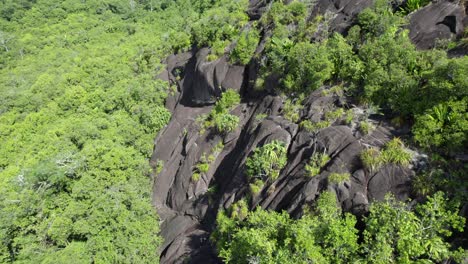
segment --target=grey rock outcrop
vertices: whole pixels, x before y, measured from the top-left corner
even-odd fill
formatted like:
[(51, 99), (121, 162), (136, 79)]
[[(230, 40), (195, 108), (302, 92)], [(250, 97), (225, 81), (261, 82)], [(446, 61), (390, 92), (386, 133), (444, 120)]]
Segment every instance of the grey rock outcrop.
[[(257, 206), (274, 210), (285, 210), (297, 217), (302, 214), (303, 205), (313, 203), (321, 191), (328, 189), (335, 192), (344, 210), (360, 213), (364, 212), (373, 199), (382, 199), (385, 192), (394, 192), (399, 198), (406, 198), (410, 191), (407, 183), (413, 172), (408, 169), (392, 165), (386, 166), (371, 174), (365, 171), (359, 159), (360, 152), (369, 145), (381, 146), (393, 136), (393, 129), (385, 124), (378, 126), (371, 135), (362, 136), (350, 127), (343, 125), (338, 121), (331, 126), (312, 133), (282, 117), (283, 98), (269, 95), (260, 99), (248, 98), (231, 112), (241, 118), (238, 129), (226, 135), (220, 135), (208, 130), (202, 134), (196, 120), (198, 116), (209, 112), (213, 106), (191, 107), (178, 103), (174, 110), (172, 120), (156, 139), (156, 147), (151, 160), (153, 165), (164, 164), (159, 174), (155, 176), (153, 201), (162, 221), (161, 231), (165, 241), (161, 255), (161, 263), (182, 263), (190, 257), (191, 263), (219, 263), (208, 238), (213, 229), (217, 212), (227, 208), (235, 202), (247, 196), (249, 192), (249, 185), (245, 171), (246, 160), (256, 148), (274, 140), (282, 140), (288, 147), (288, 161), (277, 180), (267, 183), (259, 193), (251, 197), (250, 208)], [(321, 89), (310, 95), (301, 114), (302, 119), (320, 120), (324, 118), (324, 113), (336, 108), (337, 95), (323, 95)], [(305, 166), (312, 154), (317, 151), (325, 152), (332, 158), (320, 174), (314, 177), (307, 176)], [(207, 173), (203, 174), (199, 180), (192, 179), (193, 169), (203, 155), (216, 155)], [(330, 183), (327, 178), (333, 172), (348, 173), (353, 176), (349, 180), (339, 184)], [(216, 154), (212, 151), (219, 142), (223, 142), (223, 149)]]
[(240, 90), (243, 80), (244, 66), (232, 65), (228, 63), (227, 56), (223, 56), (215, 61), (205, 61), (210, 51), (208, 48), (203, 48), (192, 52), (193, 54), (189, 59), (183, 73), (183, 78), (180, 84), (182, 94), (181, 97), (181, 103), (187, 106), (201, 106), (213, 104), (225, 89), (231, 89)]
[(466, 14), (461, 5), (459, 4), (446, 1), (441, 1), (429, 5), (419, 10), (410, 15), (410, 37), (413, 42), (418, 48), (425, 49), (433, 48), (438, 40), (448, 39), (452, 39), (457, 36), (460, 36), (463, 32), (463, 22), (466, 18)]
[[(222, 263), (217, 257), (209, 239), (211, 233), (215, 227), (216, 214), (241, 199), (251, 196), (249, 207), (259, 206), (273, 210), (285, 210), (295, 217), (301, 217), (303, 205), (313, 204), (322, 190), (330, 190), (336, 193), (343, 210), (359, 214), (365, 213), (371, 201), (383, 199), (385, 194), (390, 192), (400, 199), (406, 199), (410, 193), (410, 181), (414, 174), (411, 168), (388, 164), (374, 171), (370, 171), (364, 167), (360, 159), (361, 152), (370, 147), (382, 148), (387, 141), (402, 134), (385, 120), (367, 120), (374, 123), (375, 129), (366, 135), (356, 129), (357, 120), (353, 123), (345, 125), (341, 120), (336, 120), (328, 127), (311, 132), (284, 118), (284, 98), (268, 92), (274, 89), (275, 80), (266, 81), (264, 92), (255, 92), (250, 89), (259, 68), (255, 61), (246, 66), (231, 65), (225, 55), (212, 62), (205, 61), (209, 52), (208, 47), (168, 57), (166, 67), (158, 77), (179, 87), (166, 101), (166, 107), (172, 111), (172, 120), (155, 138), (155, 149), (151, 159), (152, 166), (161, 168), (154, 177), (153, 202), (161, 219), (161, 233), (165, 240), (161, 250), (161, 263)], [(448, 36), (459, 32), (462, 15), (454, 4), (444, 2), (439, 4), (433, 4), (411, 15), (411, 38), (421, 49), (430, 47), (435, 36)], [(245, 169), (247, 159), (256, 148), (274, 140), (281, 140), (286, 144), (288, 161), (276, 180), (267, 182), (258, 194), (251, 195)], [(225, 89), (235, 89), (241, 93), (242, 101), (231, 113), (240, 118), (238, 129), (222, 135), (210, 129), (203, 131), (197, 121), (198, 117), (210, 112), (216, 100)], [(371, 0), (319, 0), (313, 12), (331, 12), (330, 30), (343, 32), (352, 25), (356, 15), (371, 4)], [(324, 87), (308, 95), (300, 114), (300, 120), (321, 121), (325, 119), (325, 114), (348, 102), (346, 98), (325, 90), (330, 87)], [(318, 151), (328, 154), (331, 159), (317, 176), (309, 177), (305, 167), (311, 156)], [(251, 19), (258, 19), (271, 1), (252, 0), (248, 13)], [(196, 166), (202, 158), (211, 155), (212, 159), (208, 171), (196, 179), (192, 177)], [(340, 183), (329, 182), (329, 176), (333, 173), (349, 173), (350, 179)], [(365, 111), (355, 108), (356, 119), (366, 119)], [(444, 19), (455, 15), (455, 24), (445, 24)], [(255, 54), (261, 54), (265, 43), (265, 38), (259, 45)]]

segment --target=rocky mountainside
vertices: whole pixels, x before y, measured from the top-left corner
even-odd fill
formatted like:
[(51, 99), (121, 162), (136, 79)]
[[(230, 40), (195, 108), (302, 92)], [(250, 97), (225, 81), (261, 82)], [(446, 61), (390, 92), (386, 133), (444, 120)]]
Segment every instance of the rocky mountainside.
[[(285, 118), (285, 98), (274, 93), (275, 81), (266, 82), (266, 90), (256, 91), (253, 87), (258, 71), (268, 29), (264, 29), (263, 38), (258, 45), (255, 58), (247, 66), (231, 65), (226, 55), (214, 61), (206, 61), (210, 48), (194, 48), (188, 52), (173, 55), (167, 58), (166, 67), (159, 77), (178, 87), (166, 101), (166, 106), (172, 113), (172, 120), (157, 136), (151, 162), (155, 169), (153, 201), (161, 220), (161, 233), (165, 240), (161, 250), (161, 263), (217, 263), (222, 261), (217, 258), (209, 239), (219, 210), (226, 209), (238, 200), (250, 195), (250, 208), (260, 207), (273, 210), (285, 210), (293, 216), (300, 217), (303, 205), (313, 203), (321, 191), (328, 189), (336, 193), (343, 210), (358, 214), (365, 213), (371, 200), (381, 199), (390, 191), (399, 199), (405, 199), (411, 196), (411, 180), (419, 166), (424, 166), (425, 155), (413, 151), (413, 161), (408, 165), (388, 164), (376, 169), (365, 168), (359, 157), (362, 151), (374, 147), (381, 148), (394, 137), (406, 137), (410, 130), (404, 126), (393, 126), (391, 121), (367, 109), (356, 107), (353, 99), (338, 91), (325, 86), (311, 93), (304, 101), (304, 107), (297, 111), (300, 120), (318, 121), (328, 119), (330, 126), (311, 131)], [(418, 48), (427, 49), (436, 45), (436, 40), (460, 35), (468, 21), (465, 10), (458, 4), (447, 1), (439, 1), (410, 14), (410, 37)], [(287, 163), (277, 179), (267, 181), (258, 193), (251, 195), (246, 174), (246, 160), (256, 147), (279, 139), (287, 144)], [(216, 98), (226, 89), (234, 89), (240, 93), (242, 100), (230, 113), (240, 118), (238, 127), (232, 132), (221, 134), (211, 129), (202, 129), (198, 117), (211, 111)], [(331, 32), (345, 33), (353, 23), (356, 15), (373, 2), (368, 0), (318, 0), (310, 15), (324, 14), (333, 15), (327, 28)], [(308, 177), (305, 167), (313, 153), (326, 153), (330, 158), (317, 177)], [(251, 0), (249, 14), (251, 21), (260, 19), (269, 4), (266, 0)], [(196, 165), (208, 155), (212, 157), (208, 171), (195, 180), (192, 176)], [(326, 115), (346, 105), (352, 113), (351, 121), (340, 118), (330, 118)], [(349, 174), (350, 178), (341, 183), (330, 181), (329, 176), (334, 173)], [(368, 122), (372, 128), (367, 134), (358, 128), (361, 121)], [(453, 55), (464, 55), (466, 51), (458, 50)]]

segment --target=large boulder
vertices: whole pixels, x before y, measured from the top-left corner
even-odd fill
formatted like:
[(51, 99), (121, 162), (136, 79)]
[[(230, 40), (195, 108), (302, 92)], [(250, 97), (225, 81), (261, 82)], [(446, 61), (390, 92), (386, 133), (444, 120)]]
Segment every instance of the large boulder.
[(434, 47), (438, 40), (446, 39), (450, 39), (456, 36), (460, 36), (463, 32), (464, 28), (463, 24), (463, 20), (466, 19), (466, 14), (460, 4), (446, 1), (442, 1), (440, 2), (434, 3), (422, 8), (410, 15), (410, 23), (409, 27), (410, 31), (409, 35), (414, 44), (421, 49), (429, 49)]

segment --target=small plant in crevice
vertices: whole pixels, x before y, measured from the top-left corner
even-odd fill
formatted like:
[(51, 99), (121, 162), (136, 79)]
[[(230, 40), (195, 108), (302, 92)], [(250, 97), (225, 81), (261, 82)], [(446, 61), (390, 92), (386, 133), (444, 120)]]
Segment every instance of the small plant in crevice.
[(229, 209), (231, 219), (235, 219), (242, 220), (248, 215), (249, 211), (249, 209), (247, 201), (244, 199), (242, 199), (232, 204)]
[(333, 172), (335, 173), (331, 173), (328, 178), (329, 182), (334, 184), (338, 184), (349, 180), (351, 176), (350, 173), (339, 173)]
[(405, 15), (406, 15), (421, 8), (425, 6), (431, 2), (431, 0), (407, 0), (403, 7), (400, 8), (401, 12)]
[(359, 129), (362, 134), (367, 135), (373, 132), (375, 128), (375, 126), (371, 123), (367, 121), (361, 121), (359, 124)]
[(373, 147), (371, 147), (361, 152), (360, 157), (362, 163), (364, 167), (365, 168), (371, 172), (375, 172), (376, 171), (382, 166), (382, 162), (381, 153), (377, 148)]
[(260, 122), (267, 117), (267, 114), (265, 113), (260, 113), (262, 114), (257, 114), (255, 117), (255, 121)]
[(214, 184), (210, 186), (209, 187), (206, 191), (204, 195), (208, 198), (209, 205), (210, 203), (211, 205), (214, 201), (215, 196), (218, 191), (218, 185)]
[(252, 126), (254, 130), (260, 123), (262, 123), (264, 119), (268, 116), (266, 113), (262, 113), (255, 115), (253, 122), (254, 125)]
[(325, 121), (313, 122), (309, 120), (304, 120), (300, 123), (300, 127), (304, 128), (307, 131), (311, 133), (315, 133), (322, 129), (329, 127), (332, 124), (328, 121)]
[(247, 170), (247, 174), (251, 179), (255, 178), (276, 180), (278, 177), (280, 172), (287, 163), (287, 149), (284, 142), (277, 140), (271, 142), (255, 149), (252, 155), (247, 159), (246, 164)]
[(301, 110), (303, 109), (303, 105), (301, 103), (303, 99), (303, 98), (302, 94), (299, 98), (292, 100), (288, 98), (285, 101), (282, 112), (284, 117), (285, 118), (290, 121), (294, 123), (298, 122), (301, 116), (300, 115)]
[(193, 171), (192, 178), (193, 181), (198, 181), (202, 175), (205, 175), (208, 171), (210, 167), (210, 164), (214, 162), (219, 154), (223, 149), (224, 148), (224, 144), (220, 140), (213, 148), (211, 152), (212, 153), (208, 155), (205, 153), (201, 156), (200, 161), (196, 163), (196, 164)]
[(254, 195), (254, 196), (260, 193), (260, 192), (263, 188), (265, 184), (263, 180), (259, 179), (255, 179), (252, 183), (249, 184), (249, 189), (252, 195)]
[(323, 153), (315, 152), (311, 157), (309, 162), (306, 164), (305, 168), (308, 173), (307, 176), (312, 177), (313, 177), (319, 174), (325, 165), (330, 161), (330, 157), (325, 152)]
[(394, 164), (404, 166), (408, 166), (412, 158), (411, 154), (406, 150), (402, 141), (398, 138), (394, 138), (386, 143), (383, 149), (379, 150), (374, 147), (369, 148), (361, 152), (360, 159), (364, 167), (370, 172), (374, 172), (378, 170), (381, 166), (388, 164)]
[(154, 171), (155, 175), (159, 175), (157, 174), (161, 173), (162, 170), (164, 166), (164, 161), (162, 160), (158, 160), (157, 159), (156, 164), (154, 168)]
[(404, 144), (401, 139), (400, 139), (396, 137), (391, 140), (385, 144), (384, 149), (382, 152), (382, 161), (385, 163), (390, 163), (405, 166), (409, 165), (410, 162), (412, 158), (411, 154), (406, 150)]
[(212, 154), (216, 156), (224, 149), (224, 145), (222, 141), (220, 141), (213, 147), (212, 151), (214, 153)]
[(211, 186), (207, 189), (207, 190), (205, 194), (211, 197), (212, 196), (218, 191), (218, 189), (217, 185), (213, 185)]
[(329, 96), (330, 94), (335, 95), (339, 97), (343, 97), (345, 91), (342, 85), (337, 85), (327, 89), (323, 89), (321, 92), (322, 96)]
[(196, 182), (199, 180), (200, 180), (201, 176), (206, 174), (209, 170), (210, 166), (210, 164), (213, 160), (214, 159), (212, 155), (208, 156), (205, 155), (207, 154), (203, 154), (199, 162), (197, 162), (193, 171), (192, 178), (193, 181)]
[(207, 128), (216, 128), (217, 131), (221, 133), (227, 133), (233, 131), (237, 127), (240, 120), (237, 116), (230, 114), (231, 109), (240, 103), (240, 97), (238, 93), (232, 89), (228, 89), (227, 91), (223, 93), (221, 97), (216, 103), (214, 107), (208, 115), (202, 115), (198, 117), (196, 121), (201, 127), (200, 133), (204, 133)]
[(331, 123), (335, 122), (343, 116), (345, 112), (343, 108), (337, 108), (337, 109), (325, 113), (325, 120)]
[(355, 116), (355, 114), (353, 110), (354, 109), (348, 109), (345, 113), (345, 119), (344, 121), (346, 125), (351, 125), (354, 120)]

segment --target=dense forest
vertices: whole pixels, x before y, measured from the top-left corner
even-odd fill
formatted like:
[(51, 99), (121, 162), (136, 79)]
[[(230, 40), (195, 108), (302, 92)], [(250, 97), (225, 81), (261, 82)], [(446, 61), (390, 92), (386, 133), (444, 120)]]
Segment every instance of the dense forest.
[[(0, 0), (0, 263), (194, 263), (440, 263), (447, 260), (457, 264), (467, 260), (466, 220), (468, 201), (468, 156), (468, 29), (458, 30), (450, 39), (437, 39), (431, 48), (417, 48), (410, 36), (411, 20), (419, 12), (438, 4), (450, 5), (468, 21), (463, 3), (433, 3), (423, 0), (368, 1), (341, 30), (336, 25), (337, 15), (319, 8), (323, 1), (173, 0)], [(331, 139), (320, 133), (331, 128), (340, 129), (359, 144), (348, 163), (341, 155), (352, 141), (333, 151)], [(372, 176), (383, 175), (394, 180), (396, 174), (408, 174), (407, 191), (391, 188), (368, 192)], [(346, 205), (357, 200), (345, 197), (343, 189), (352, 191), (360, 174), (366, 180), (363, 210), (352, 210)], [(204, 233), (201, 244), (178, 244), (177, 236), (192, 235), (193, 229)], [(242, 70), (241, 78), (224, 82), (219, 76)], [(210, 77), (197, 77), (203, 65), (214, 65)], [(185, 224), (190, 232), (170, 235)], [(371, 141), (391, 128), (382, 142)], [(272, 126), (261, 139), (262, 127)], [(272, 132), (277, 126), (289, 132)], [(266, 100), (282, 101), (278, 107)], [(185, 63), (171, 61), (186, 57)], [(210, 262), (199, 260), (209, 254)], [(185, 115), (190, 124), (179, 121)]]

